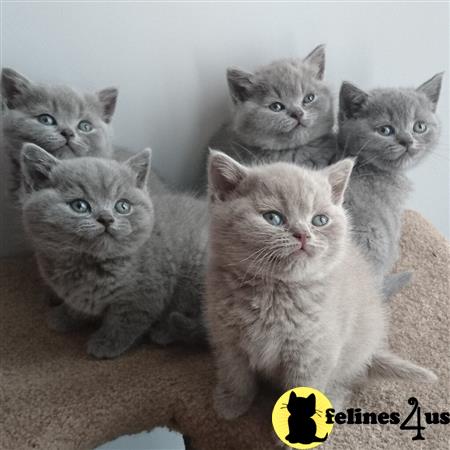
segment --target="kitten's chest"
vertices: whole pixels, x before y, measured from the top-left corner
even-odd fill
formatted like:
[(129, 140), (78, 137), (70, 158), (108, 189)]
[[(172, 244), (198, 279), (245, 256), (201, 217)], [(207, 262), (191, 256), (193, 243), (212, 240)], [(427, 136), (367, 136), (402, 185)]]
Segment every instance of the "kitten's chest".
[(72, 308), (87, 315), (97, 316), (102, 314), (103, 310), (121, 294), (124, 288), (124, 280), (130, 280), (127, 276), (126, 271), (120, 264), (114, 263), (97, 263), (82, 261), (50, 261), (42, 259), (39, 260), (41, 269), (44, 273), (45, 277), (60, 299)]
[(365, 235), (369, 230), (373, 230), (375, 243), (379, 239), (378, 234), (385, 238), (391, 237), (393, 246), (397, 242), (400, 231), (400, 224), (405, 202), (411, 189), (411, 185), (408, 179), (404, 176), (399, 174), (395, 175), (380, 173), (369, 173), (364, 171), (364, 167), (358, 169), (351, 177), (349, 188), (347, 191), (344, 206), (351, 213), (355, 233), (364, 233), (363, 239), (365, 239)]
[(285, 353), (292, 351), (292, 346), (297, 349), (304, 348), (306, 352), (311, 341), (321, 338), (317, 332), (320, 328), (320, 307), (317, 301), (318, 292), (311, 292), (295, 284), (289, 285), (281, 283), (269, 288), (258, 290), (246, 302), (249, 306), (244, 318), (246, 322), (244, 335), (241, 341), (249, 357), (251, 365), (255, 368), (264, 372), (273, 370), (281, 364)]
[(367, 169), (362, 166), (356, 168), (350, 180), (349, 190), (346, 195), (349, 197), (349, 201), (359, 202), (364, 205), (370, 204), (371, 209), (379, 203), (380, 207), (389, 208), (396, 211), (401, 210), (406, 199), (412, 188), (410, 182), (407, 177), (401, 174), (379, 173), (376, 172), (372, 173)]

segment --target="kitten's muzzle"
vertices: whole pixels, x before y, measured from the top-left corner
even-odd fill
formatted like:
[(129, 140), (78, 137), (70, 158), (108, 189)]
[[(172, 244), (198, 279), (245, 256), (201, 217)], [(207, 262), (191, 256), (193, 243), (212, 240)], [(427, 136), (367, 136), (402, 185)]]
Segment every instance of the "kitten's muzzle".
[(74, 131), (69, 128), (66, 128), (61, 131), (61, 135), (64, 137), (68, 140), (71, 138), (73, 138), (75, 134), (74, 135)]
[(301, 126), (305, 127), (306, 126), (304, 122), (303, 123), (304, 112), (301, 110), (297, 110), (290, 113), (290, 117), (296, 120), (297, 122), (297, 123), (294, 128), (298, 128), (296, 127)]
[(106, 228), (108, 228), (113, 222), (114, 224), (114, 218), (111, 214), (105, 213), (101, 213), (97, 218), (97, 222), (98, 222), (104, 226)]
[(411, 135), (407, 133), (402, 133), (398, 135), (397, 140), (399, 144), (408, 150), (413, 144), (413, 139)]
[(294, 238), (296, 238), (300, 243), (300, 248), (304, 249), (308, 240), (311, 237), (305, 233), (301, 233), (297, 232), (293, 234)]
[(290, 116), (295, 119), (300, 123), (302, 118), (303, 118), (304, 114), (304, 112), (300, 110), (298, 110), (290, 113)]

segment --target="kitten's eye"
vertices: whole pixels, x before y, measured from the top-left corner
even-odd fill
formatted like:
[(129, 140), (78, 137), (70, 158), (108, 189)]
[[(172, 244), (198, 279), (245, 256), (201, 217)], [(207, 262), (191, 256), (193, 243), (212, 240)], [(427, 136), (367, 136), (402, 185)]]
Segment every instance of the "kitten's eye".
[(115, 210), (120, 214), (127, 214), (129, 213), (131, 209), (131, 205), (127, 200), (123, 199), (121, 200), (119, 200), (115, 205)]
[(376, 129), (379, 134), (383, 136), (390, 136), (394, 134), (395, 134), (395, 130), (392, 126), (388, 125), (384, 125), (382, 126), (381, 126)]
[(421, 134), (427, 131), (427, 126), (425, 122), (421, 121), (418, 121), (414, 123), (413, 129), (415, 133)]
[(91, 208), (90, 204), (86, 201), (82, 199), (76, 199), (69, 203), (70, 207), (76, 212), (82, 214), (91, 212)]
[(315, 94), (310, 93), (305, 96), (303, 100), (303, 104), (307, 104), (312, 103), (315, 99), (316, 98)]
[(326, 215), (321, 214), (314, 216), (312, 219), (312, 224), (319, 227), (326, 225), (329, 221), (329, 219)]
[(281, 214), (281, 213), (274, 211), (270, 211), (263, 214), (263, 218), (269, 223), (272, 225), (276, 226), (280, 226), (284, 224), (286, 222)]
[(37, 118), (40, 123), (48, 126), (55, 125), (57, 124), (56, 119), (52, 116), (48, 114), (42, 114), (37, 117)]
[(78, 125), (78, 129), (84, 132), (89, 132), (93, 130), (93, 126), (90, 122), (86, 120), (82, 120)]
[(275, 102), (271, 104), (270, 103), (269, 107), (272, 111), (277, 112), (279, 112), (285, 109), (285, 107), (282, 103), (278, 102)]

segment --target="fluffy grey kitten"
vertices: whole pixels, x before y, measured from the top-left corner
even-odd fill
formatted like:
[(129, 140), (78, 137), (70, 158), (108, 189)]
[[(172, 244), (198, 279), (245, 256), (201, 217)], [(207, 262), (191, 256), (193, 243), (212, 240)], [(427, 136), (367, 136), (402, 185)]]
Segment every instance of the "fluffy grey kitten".
[(203, 282), (207, 235), (207, 211), (204, 203), (188, 196), (171, 194), (150, 197), (147, 187), (147, 180), (150, 169), (150, 151), (146, 150), (123, 163), (108, 159), (85, 157), (59, 160), (33, 144), (26, 144), (22, 153), (22, 167), (30, 192), (23, 206), (23, 220), (34, 247), (40, 271), (45, 281), (63, 302), (60, 306), (53, 308), (49, 316), (49, 324), (52, 329), (63, 332), (96, 320), (102, 322), (88, 342), (88, 352), (99, 358), (113, 358), (124, 352), (143, 336), (150, 335), (153, 341), (164, 344), (179, 340), (197, 341), (201, 339), (200, 300)]
[(323, 45), (316, 47), (305, 59), (284, 59), (260, 68), (252, 74), (237, 68), (230, 68), (227, 72), (228, 85), (233, 103), (232, 120), (223, 126), (211, 140), (210, 147), (221, 150), (241, 162), (248, 163), (252, 162), (287, 161), (310, 166), (326, 166), (335, 151), (335, 138), (331, 132), (334, 123), (332, 95), (323, 80), (325, 64), (325, 49)]
[(83, 156), (98, 156), (109, 157), (113, 154), (109, 133), (109, 125), (115, 109), (118, 92), (116, 88), (106, 88), (94, 94), (79, 93), (67, 86), (54, 86), (35, 84), (24, 76), (10, 68), (4, 68), (2, 72), (3, 136), (3, 146), (12, 164), (11, 189), (19, 198), (22, 179), (20, 173), (20, 155), (23, 144), (29, 142), (39, 146), (58, 158), (67, 158)]
[(402, 359), (389, 351), (387, 340), (387, 318), (379, 287), (369, 265), (352, 242), (346, 213), (342, 206), (344, 192), (354, 163), (348, 158), (318, 172), (283, 162), (253, 167), (243, 166), (222, 153), (213, 152), (209, 162), (210, 229), (209, 260), (206, 282), (205, 315), (211, 343), (215, 351), (218, 383), (214, 393), (215, 408), (222, 417), (231, 419), (244, 413), (250, 406), (257, 392), (257, 379), (259, 375), (285, 390), (298, 386), (311, 386), (327, 394), (336, 410), (340, 410), (354, 383), (365, 379), (368, 374), (431, 382), (437, 378), (432, 372)]
[(435, 149), (438, 142), (440, 129), (439, 122), (435, 112), (441, 88), (442, 74), (438, 74), (416, 89), (402, 88), (398, 89), (386, 88), (366, 92), (347, 82), (343, 83), (340, 93), (338, 142), (340, 147), (338, 158), (355, 157), (356, 162), (345, 198), (345, 206), (352, 216), (353, 236), (365, 255), (374, 265), (377, 273), (381, 276), (390, 271), (398, 256), (398, 244), (400, 236), (402, 214), (407, 196), (411, 189), (411, 184), (405, 174), (407, 169), (417, 164)]

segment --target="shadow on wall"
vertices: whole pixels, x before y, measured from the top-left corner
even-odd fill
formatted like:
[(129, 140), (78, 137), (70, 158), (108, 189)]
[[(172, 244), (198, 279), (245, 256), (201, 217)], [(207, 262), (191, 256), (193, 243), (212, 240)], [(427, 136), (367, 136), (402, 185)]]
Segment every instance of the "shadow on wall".
[[(2, 206), (2, 211), (0, 215), (0, 257), (10, 256), (31, 251), (31, 245), (28, 241), (22, 226), (20, 209), (13, 206), (8, 190), (9, 181), (8, 174), (11, 172), (8, 170), (9, 162), (3, 151), (0, 151), (0, 167), (6, 168), (7, 176), (0, 176), (0, 203)], [(3, 134), (0, 130), (0, 142), (3, 142)]]

